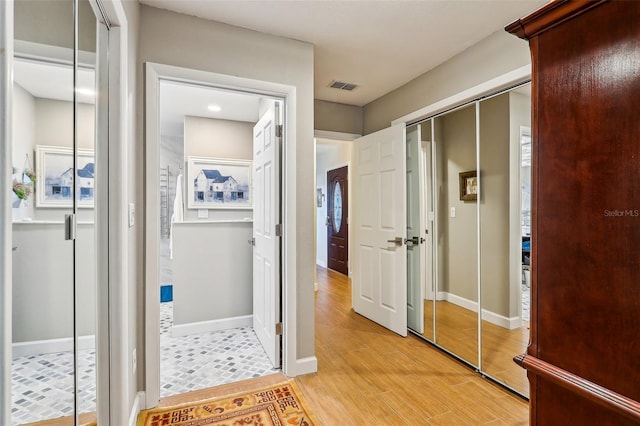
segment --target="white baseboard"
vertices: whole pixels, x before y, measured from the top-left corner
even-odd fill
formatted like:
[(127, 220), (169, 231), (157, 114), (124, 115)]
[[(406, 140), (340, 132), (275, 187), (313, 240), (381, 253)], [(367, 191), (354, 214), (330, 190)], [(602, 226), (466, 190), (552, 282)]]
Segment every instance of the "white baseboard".
[(244, 327), (253, 327), (253, 315), (245, 315), (247, 316), (242, 316), (206, 321), (197, 322), (177, 325), (173, 325), (172, 330), (172, 336), (175, 337), (204, 333), (221, 330)]
[(288, 368), (288, 371), (286, 372), (287, 376), (292, 377), (308, 374), (314, 373), (318, 371), (318, 362), (316, 357), (312, 356), (295, 360), (294, 364), (294, 368)]
[[(482, 311), (482, 319), (498, 326), (511, 330), (521, 327), (522, 322), (518, 316), (509, 318), (491, 311), (484, 309)], [(478, 303), (448, 292), (438, 292), (438, 300), (444, 300), (461, 307), (474, 312), (478, 312)]]
[(316, 262), (318, 266), (325, 268), (327, 268), (327, 263), (319, 259), (317, 259), (317, 262)]
[[(72, 337), (68, 338), (64, 338), (32, 341), (13, 343), (12, 348), (12, 356), (15, 357), (37, 355), (42, 354), (72, 351), (74, 346)], [(79, 350), (90, 349), (95, 349), (95, 337), (93, 334), (88, 336), (80, 336), (78, 340), (78, 346)]]
[(133, 405), (131, 409), (129, 419), (129, 423), (128, 421), (129, 426), (136, 426), (138, 417), (141, 411), (145, 405), (144, 401), (146, 399), (144, 391), (138, 391), (134, 400)]

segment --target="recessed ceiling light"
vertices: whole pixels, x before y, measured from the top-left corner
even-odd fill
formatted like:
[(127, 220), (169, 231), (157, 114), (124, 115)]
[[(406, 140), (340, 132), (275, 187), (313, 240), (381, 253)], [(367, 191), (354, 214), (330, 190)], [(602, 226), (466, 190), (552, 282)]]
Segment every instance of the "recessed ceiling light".
[(221, 111), (221, 107), (219, 105), (211, 104), (212, 105), (208, 105), (208, 110), (213, 112), (217, 112)]
[(95, 96), (95, 90), (94, 90), (90, 88), (78, 88), (76, 89), (78, 94), (90, 96)]

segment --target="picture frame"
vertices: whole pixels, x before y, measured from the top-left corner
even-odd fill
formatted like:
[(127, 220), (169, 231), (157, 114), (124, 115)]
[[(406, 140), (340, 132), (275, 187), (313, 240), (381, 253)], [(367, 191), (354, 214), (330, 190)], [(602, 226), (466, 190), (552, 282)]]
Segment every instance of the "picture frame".
[(244, 160), (188, 156), (186, 185), (187, 189), (187, 208), (192, 209), (252, 209), (253, 190), (252, 183), (252, 161)]
[[(36, 208), (73, 208), (73, 199), (75, 191), (73, 189), (73, 149), (69, 147), (36, 145), (35, 149), (36, 169)], [(93, 208), (95, 197), (95, 156), (93, 150), (85, 149), (77, 149), (77, 171), (75, 180), (78, 194), (77, 205), (81, 208)]]
[(478, 189), (478, 182), (477, 173), (474, 169), (473, 171), (463, 172), (459, 172), (459, 182), (460, 200), (465, 201), (477, 201)]

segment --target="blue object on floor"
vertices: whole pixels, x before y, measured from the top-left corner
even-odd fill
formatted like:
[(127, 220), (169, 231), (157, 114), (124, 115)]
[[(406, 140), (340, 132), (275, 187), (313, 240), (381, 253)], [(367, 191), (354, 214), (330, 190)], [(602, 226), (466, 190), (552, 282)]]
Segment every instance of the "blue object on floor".
[(161, 285), (160, 288), (160, 302), (171, 302), (173, 299), (173, 288), (171, 284), (167, 284), (169, 285)]

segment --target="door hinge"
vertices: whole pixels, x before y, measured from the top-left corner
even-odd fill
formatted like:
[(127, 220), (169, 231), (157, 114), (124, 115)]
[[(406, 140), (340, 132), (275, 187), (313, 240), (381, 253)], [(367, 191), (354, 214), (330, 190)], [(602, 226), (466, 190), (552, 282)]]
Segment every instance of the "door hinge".
[(276, 125), (275, 130), (275, 136), (278, 137), (282, 137), (283, 133), (283, 127), (280, 123), (279, 125)]
[(65, 217), (65, 240), (75, 240), (76, 238), (76, 218), (75, 214), (66, 214)]
[(283, 333), (283, 326), (282, 322), (278, 322), (277, 324), (276, 322), (276, 328), (275, 326), (276, 331), (276, 335), (282, 335)]
[(275, 227), (275, 235), (279, 237), (282, 237), (282, 224), (276, 224)]
[(256, 242), (255, 244), (255, 238), (252, 238), (248, 240), (248, 242), (250, 245), (255, 246)]

